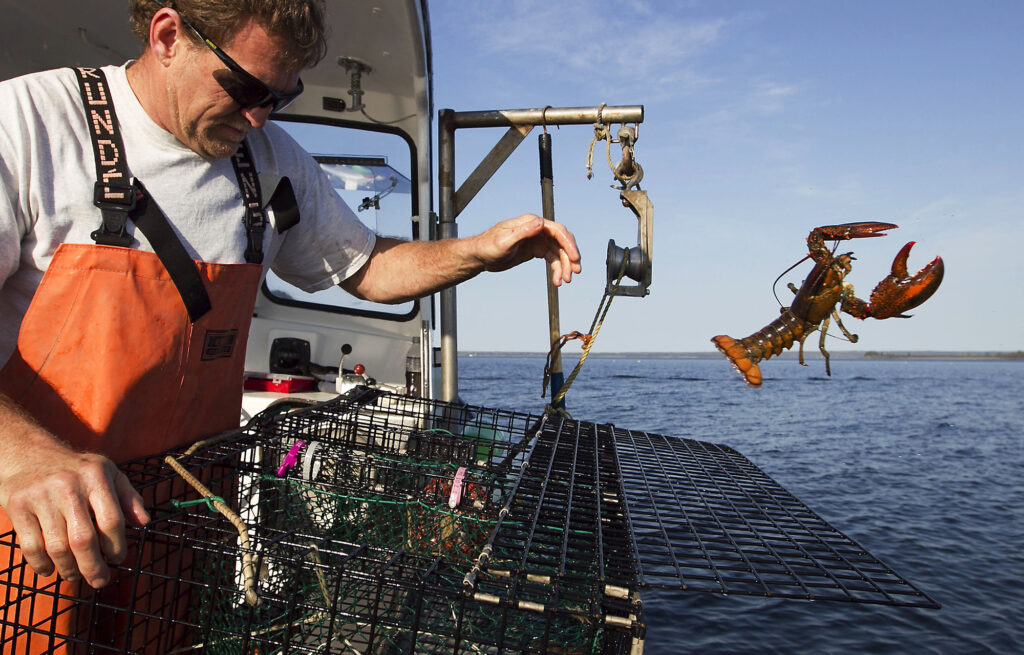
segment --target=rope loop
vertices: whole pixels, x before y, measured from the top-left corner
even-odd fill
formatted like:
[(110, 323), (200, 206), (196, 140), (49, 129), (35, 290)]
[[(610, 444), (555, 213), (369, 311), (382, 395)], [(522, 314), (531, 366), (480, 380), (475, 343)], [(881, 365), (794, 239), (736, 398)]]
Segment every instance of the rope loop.
[(194, 476), (172, 455), (167, 455), (164, 459), (165, 463), (196, 491), (202, 496), (201, 502), (205, 502), (216, 510), (234, 526), (239, 535), (239, 545), (246, 602), (251, 606), (256, 607), (262, 603), (258, 595), (255, 568), (253, 557), (254, 552), (250, 545), (248, 528), (239, 516), (220, 497), (216, 496), (198, 479)]
[(543, 413), (548, 416), (559, 416), (569, 420), (574, 419), (571, 415), (564, 407), (547, 404)]
[[(634, 147), (638, 137), (639, 125), (628, 126), (623, 123), (613, 139), (611, 132), (611, 124), (604, 122), (603, 113), (606, 103), (602, 103), (598, 109), (598, 118), (594, 125), (594, 135), (587, 149), (586, 163), (587, 179), (593, 179), (593, 159), (595, 147), (599, 141), (604, 141), (606, 145), (606, 157), (609, 168), (618, 184), (611, 187), (619, 190), (638, 189), (643, 176), (642, 166), (634, 158)], [(617, 164), (612, 161), (611, 150), (612, 144), (621, 144), (622, 150), (621, 161)]]
[(599, 305), (590, 329), (586, 334), (576, 331), (563, 335), (557, 343), (553, 345), (548, 357), (548, 362), (545, 367), (545, 377), (544, 386), (546, 390), (550, 375), (549, 366), (554, 352), (560, 351), (564, 344), (573, 339), (579, 339), (583, 341), (583, 350), (579, 361), (570, 375), (545, 409), (545, 415), (557, 414), (572, 419), (567, 411), (559, 406), (579, 373), (583, 365), (587, 359), (605, 319), (626, 271), (629, 259), (629, 251), (626, 250), (615, 282), (611, 289), (606, 289)]
[(598, 141), (611, 141), (609, 126), (603, 122), (603, 113), (606, 103), (601, 103), (598, 109), (598, 116), (597, 121), (593, 124), (594, 130), (594, 135), (588, 148), (586, 162), (587, 179), (592, 179), (593, 175), (593, 155), (595, 147)]
[(593, 338), (592, 334), (585, 334), (578, 331), (574, 331), (560, 336), (558, 341), (553, 344), (547, 355), (543, 377), (541, 397), (544, 397), (551, 378), (551, 365), (555, 355), (561, 351), (568, 341), (575, 340), (581, 340), (585, 349)]

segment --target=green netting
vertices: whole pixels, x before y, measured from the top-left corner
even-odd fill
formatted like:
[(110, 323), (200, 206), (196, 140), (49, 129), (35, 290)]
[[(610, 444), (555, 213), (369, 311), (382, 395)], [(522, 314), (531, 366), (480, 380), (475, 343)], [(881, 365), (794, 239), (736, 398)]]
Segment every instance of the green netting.
[(378, 457), (332, 464), (332, 471), (321, 469), (319, 477), (328, 481), (307, 481), (265, 475), (261, 477), (261, 511), (264, 515), (260, 524), (272, 529), (286, 527), (296, 533), (406, 552), (414, 555), (439, 556), (456, 565), (470, 565), (477, 558), (497, 520), (496, 494), (500, 494), (493, 477), (477, 470), (465, 472), (459, 504), (454, 509), (448, 504), (457, 467), (445, 464), (425, 464)]
[[(463, 593), (463, 578), (477, 561), (499, 523), (499, 511), (505, 503), (511, 480), (483, 468), (462, 468), (461, 496), (456, 507), (448, 505), (459, 466), (401, 456), (354, 454), (321, 457), (303, 473), (281, 478), (271, 473), (280, 454), (275, 452), (254, 469), (241, 472), (240, 496), (251, 505), (242, 513), (253, 529), (261, 604), (255, 608), (244, 603), (240, 566), (229, 544), (197, 553), (194, 564), (200, 588), (194, 594), (192, 623), (205, 629), (192, 646), (216, 655), (246, 655), (285, 652), (348, 653), (599, 653), (600, 633), (568, 597), (555, 613), (544, 608), (550, 588), (532, 600), (527, 588), (522, 588), (523, 603), (515, 605), (499, 601), (508, 579), (489, 575), (494, 593)], [(504, 530), (522, 530), (507, 519), (501, 523)]]
[(509, 607), (441, 590), (458, 588), (460, 573), (442, 565), (435, 578), (424, 585), (419, 578), (423, 561), (385, 573), (385, 563), (372, 557), (346, 556), (306, 548), (303, 556), (301, 546), (280, 543), (266, 548), (261, 561), (261, 605), (255, 609), (245, 604), (241, 593), (224, 593), (239, 586), (235, 563), (224, 557), (207, 558), (202, 578), (205, 587), (196, 606), (195, 624), (209, 627), (206, 633), (195, 636), (203, 652), (219, 655), (243, 655), (287, 652), (360, 653), (583, 653), (600, 653), (600, 635), (584, 617), (552, 614), (524, 608)]

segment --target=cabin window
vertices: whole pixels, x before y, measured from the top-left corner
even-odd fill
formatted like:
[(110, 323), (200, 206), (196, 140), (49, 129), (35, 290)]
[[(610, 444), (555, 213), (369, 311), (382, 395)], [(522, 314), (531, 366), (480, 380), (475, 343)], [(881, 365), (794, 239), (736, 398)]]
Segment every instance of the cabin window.
[[(410, 240), (414, 238), (412, 216), (416, 213), (413, 174), (414, 159), (409, 143), (398, 134), (325, 124), (278, 120), (279, 124), (316, 158), (339, 194), (361, 221), (380, 235)], [(361, 300), (336, 287), (309, 294), (291, 285), (270, 272), (263, 289), (274, 301), (332, 311), (389, 316), (397, 319), (414, 316), (417, 305), (413, 302), (396, 305), (387, 305)]]

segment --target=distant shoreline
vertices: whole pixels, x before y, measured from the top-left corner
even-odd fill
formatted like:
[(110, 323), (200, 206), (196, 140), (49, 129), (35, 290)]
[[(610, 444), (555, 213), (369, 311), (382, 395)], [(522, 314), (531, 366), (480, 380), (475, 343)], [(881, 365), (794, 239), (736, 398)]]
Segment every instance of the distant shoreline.
[[(941, 360), (1024, 360), (1024, 351), (1007, 352), (909, 351), (848, 351), (831, 353), (832, 359), (918, 359)], [(591, 352), (590, 358), (615, 359), (700, 359), (722, 357), (716, 350), (702, 352), (617, 352), (605, 353)], [(461, 357), (546, 357), (546, 353), (536, 352), (485, 351), (462, 351), (457, 354)], [(822, 355), (816, 350), (805, 349), (804, 359), (819, 359)], [(782, 358), (797, 358), (797, 353), (791, 349), (779, 356)], [(567, 352), (562, 355), (567, 358), (572, 358), (579, 353)]]

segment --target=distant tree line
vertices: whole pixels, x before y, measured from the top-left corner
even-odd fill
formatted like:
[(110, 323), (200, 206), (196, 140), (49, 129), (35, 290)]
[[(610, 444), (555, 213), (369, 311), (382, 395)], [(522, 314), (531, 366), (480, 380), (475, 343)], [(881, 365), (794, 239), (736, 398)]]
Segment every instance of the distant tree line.
[(889, 358), (893, 359), (916, 358), (932, 358), (936, 359), (955, 358), (986, 359), (1024, 359), (1024, 351), (1004, 352), (891, 352), (867, 351), (863, 354), (865, 358)]

